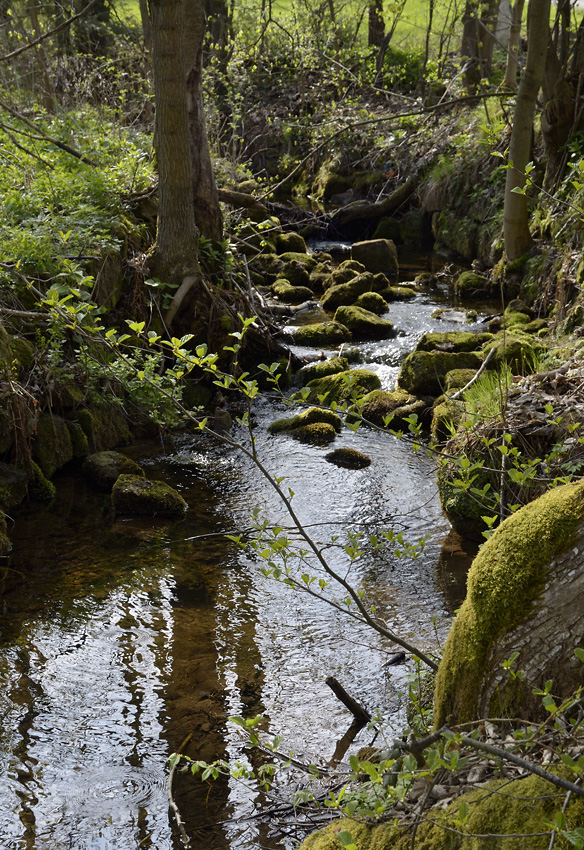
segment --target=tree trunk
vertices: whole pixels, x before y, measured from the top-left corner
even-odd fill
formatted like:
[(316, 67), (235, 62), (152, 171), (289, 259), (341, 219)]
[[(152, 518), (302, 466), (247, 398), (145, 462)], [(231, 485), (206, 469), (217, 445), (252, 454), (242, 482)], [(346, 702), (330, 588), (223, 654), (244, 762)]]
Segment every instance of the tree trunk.
[(461, 57), (465, 58), (466, 62), (464, 74), (465, 86), (466, 90), (470, 93), (474, 93), (481, 78), (480, 66), (478, 54), (478, 0), (466, 0), (465, 10), (462, 17), (463, 31), (460, 51)]
[(192, 173), (192, 192), (194, 201), (195, 219), (201, 234), (214, 242), (221, 242), (223, 234), (222, 219), (209, 149), (204, 111), (202, 81), (202, 62), (205, 25), (205, 12), (203, 0), (185, 0), (185, 65), (189, 135), (191, 151)]
[(147, 0), (139, 0), (139, 4), (145, 50), (150, 52), (152, 48), (152, 37), (151, 24), (148, 9), (148, 4)]
[[(41, 88), (43, 105), (48, 113), (54, 113), (56, 104), (54, 87), (48, 71), (46, 56), (42, 42), (35, 47), (38, 68), (42, 83)], [(30, 19), (35, 38), (39, 38), (42, 34), (37, 11), (36, 0), (29, 0), (28, 5), (28, 10)]]
[(550, 0), (530, 0), (528, 16), (528, 46), (526, 64), (520, 83), (514, 112), (513, 125), (509, 149), (509, 166), (506, 178), (504, 210), (504, 230), (505, 250), (509, 261), (517, 259), (529, 251), (532, 245), (532, 238), (529, 230), (527, 200), (525, 196), (514, 191), (525, 187), (525, 170), (531, 155), (531, 146), (536, 98), (543, 80), (549, 31)]
[(382, 45), (385, 35), (385, 27), (383, 13), (383, 0), (370, 0), (368, 10), (368, 42), (369, 46), (379, 47)]
[(487, 79), (491, 77), (494, 42), (494, 34), (496, 30), (499, 11), (499, 0), (484, 0), (481, 8), (481, 12), (478, 27), (478, 34), (479, 38), (478, 47), (478, 54), (482, 77)]
[(504, 85), (513, 90), (517, 90), (517, 62), (520, 44), (521, 24), (525, 0), (515, 0), (512, 10), (512, 20), (509, 35), (508, 50)]
[(186, 275), (198, 275), (197, 241), (192, 184), (192, 174), (183, 50), (183, 32), (184, 26), (181, 0), (149, 0), (152, 29), (152, 60), (156, 118), (155, 146), (159, 179), (159, 203), (157, 235), (151, 262), (152, 273), (167, 283), (180, 283)]

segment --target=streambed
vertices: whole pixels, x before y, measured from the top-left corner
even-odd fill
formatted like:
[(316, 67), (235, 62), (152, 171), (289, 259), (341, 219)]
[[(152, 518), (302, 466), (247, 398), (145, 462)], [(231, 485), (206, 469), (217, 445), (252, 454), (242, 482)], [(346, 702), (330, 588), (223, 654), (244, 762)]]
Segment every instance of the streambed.
[[(3, 616), (0, 625), (0, 849), (9, 850), (126, 850), (137, 847), (164, 850), (181, 847), (180, 836), (168, 815), (166, 758), (188, 738), (183, 750), (194, 759), (242, 758), (241, 740), (228, 716), (266, 714), (265, 732), (286, 736), (282, 748), (307, 761), (329, 760), (352, 718), (324, 683), (332, 674), (371, 711), (400, 726), (409, 667), (382, 667), (394, 649), (321, 601), (301, 597), (262, 574), (257, 564), (222, 536), (248, 527), (250, 509), (257, 505), (270, 523), (291, 524), (254, 466), (238, 452), (226, 450), (199, 435), (182, 434), (166, 444), (140, 443), (123, 450), (142, 462), (149, 477), (162, 478), (178, 488), (190, 506), (184, 521), (114, 518), (107, 497), (93, 491), (75, 470), (59, 475), (54, 505), (20, 511), (13, 530), (14, 549), (4, 572)], [(352, 572), (352, 582), (364, 589), (389, 627), (429, 652), (437, 649), (448, 628), (453, 604), (460, 596), (443, 543), (450, 529), (440, 510), (431, 461), (395, 438), (361, 428), (356, 435), (345, 428), (334, 445), (358, 447), (373, 459), (365, 470), (343, 470), (325, 461), (326, 448), (302, 445), (288, 436), (268, 436), (265, 426), (286, 412), (284, 404), (262, 399), (254, 411), (258, 452), (266, 466), (295, 491), (294, 506), (320, 542), (347, 526), (378, 533), (387, 528), (402, 530), (409, 541), (429, 535), (424, 554), (414, 561), (380, 553), (365, 557)], [(262, 797), (255, 788), (220, 780), (210, 788), (189, 777), (177, 777), (176, 798), (193, 845), (204, 849), (294, 847), (296, 833), (272, 835), (262, 819), (242, 819)], [(408, 302), (391, 305), (390, 318), (403, 333), (393, 340), (361, 345), (364, 358), (379, 374), (385, 389), (393, 386), (401, 360), (425, 330), (460, 330), (459, 316), (431, 318), (437, 306), (449, 306), (445, 292), (433, 289)], [(278, 792), (288, 797), (299, 777), (290, 773)], [(369, 742), (372, 733), (362, 730), (349, 752)], [(330, 549), (333, 565), (341, 555)]]

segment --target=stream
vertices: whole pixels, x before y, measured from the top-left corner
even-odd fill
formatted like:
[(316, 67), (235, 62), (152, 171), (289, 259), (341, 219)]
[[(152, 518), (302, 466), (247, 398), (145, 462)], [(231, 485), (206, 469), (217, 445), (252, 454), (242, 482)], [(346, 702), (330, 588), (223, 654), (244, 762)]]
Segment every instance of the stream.
[[(223, 536), (249, 527), (251, 509), (258, 506), (268, 523), (289, 526), (291, 521), (254, 465), (245, 457), (199, 434), (183, 433), (164, 443), (143, 441), (121, 450), (143, 464), (147, 477), (163, 479), (179, 490), (190, 506), (183, 521), (113, 516), (108, 496), (93, 490), (77, 469), (66, 469), (56, 477), (57, 497), (52, 505), (20, 508), (12, 528), (13, 551), (1, 570), (3, 595), (0, 628), (0, 850), (176, 850), (183, 846), (167, 802), (168, 755), (179, 748), (193, 759), (247, 760), (242, 739), (229, 716), (264, 714), (262, 734), (285, 736), (280, 748), (306, 763), (327, 764), (353, 718), (324, 683), (334, 675), (351, 695), (396, 730), (403, 724), (410, 665), (382, 666), (397, 649), (321, 600), (301, 595), (262, 574), (259, 564)], [(366, 554), (351, 570), (352, 583), (363, 590), (389, 628), (426, 651), (438, 651), (464, 591), (464, 573), (470, 559), (440, 510), (431, 460), (394, 437), (362, 428), (356, 434), (345, 428), (334, 445), (354, 447), (371, 456), (372, 466), (362, 470), (342, 469), (325, 461), (326, 448), (301, 444), (287, 435), (269, 436), (265, 426), (288, 411), (284, 403), (263, 398), (253, 409), (258, 452), (267, 468), (295, 492), (294, 507), (317, 541), (324, 542), (347, 527), (375, 533), (394, 528), (410, 541), (429, 536), (419, 559), (398, 558), (386, 550)], [(253, 815), (258, 807), (289, 799), (307, 777), (287, 768), (270, 797), (251, 784), (229, 778), (206, 784), (189, 775), (177, 775), (173, 792), (193, 845), (202, 850), (255, 850), (297, 846), (303, 829), (292, 823), (281, 829)], [(359, 345), (368, 367), (379, 373), (384, 389), (393, 389), (400, 363), (424, 331), (474, 329), (455, 308), (433, 318), (436, 307), (452, 307), (444, 289), (421, 291), (413, 301), (391, 304), (389, 316), (401, 333), (395, 339)], [(430, 256), (404, 264), (401, 280), (431, 266)], [(349, 755), (372, 740), (372, 732), (364, 728), (350, 746)], [(328, 551), (333, 567), (344, 563), (337, 548)], [(246, 439), (237, 425), (231, 436)]]

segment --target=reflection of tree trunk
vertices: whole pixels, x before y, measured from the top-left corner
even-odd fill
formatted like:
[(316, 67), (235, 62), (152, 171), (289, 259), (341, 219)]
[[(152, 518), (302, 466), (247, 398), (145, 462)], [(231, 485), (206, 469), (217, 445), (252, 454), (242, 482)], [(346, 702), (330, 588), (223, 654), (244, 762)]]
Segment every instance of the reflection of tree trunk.
[(512, 17), (509, 35), (508, 50), (504, 86), (514, 90), (517, 88), (517, 61), (519, 50), (522, 18), (524, 5), (525, 0), (515, 0), (512, 10)]
[(514, 192), (515, 188), (523, 189), (525, 185), (525, 169), (530, 159), (535, 103), (543, 79), (549, 31), (550, 0), (531, 0), (528, 13), (528, 46), (526, 66), (521, 78), (514, 112), (513, 125), (509, 149), (509, 158), (511, 166), (507, 171), (505, 192), (504, 219), (505, 248), (508, 260), (518, 259), (530, 250), (532, 243), (528, 221), (527, 199), (524, 195)]
[(369, 46), (373, 46), (380, 47), (383, 42), (385, 34), (385, 27), (383, 15), (383, 0), (370, 0), (368, 10), (368, 42)]
[(156, 116), (155, 144), (159, 179), (159, 206), (157, 235), (152, 264), (153, 273), (167, 282), (180, 282), (186, 273), (198, 272), (196, 233), (192, 184), (192, 176), (183, 52), (183, 20), (181, 0), (150, 0), (152, 31), (152, 61)]
[(204, 110), (202, 84), (202, 61), (205, 26), (204, 4), (199, 0), (185, 0), (185, 60), (189, 134), (191, 150), (192, 168), (192, 190), (194, 201), (196, 223), (202, 235), (216, 243), (222, 240), (222, 220), (208, 144)]
[[(42, 83), (41, 89), (43, 106), (50, 113), (54, 113), (56, 105), (54, 88), (49, 75), (45, 51), (42, 42), (35, 47), (37, 63)], [(39, 38), (42, 34), (41, 28), (39, 22), (35, 0), (29, 0), (28, 7), (28, 11), (35, 38)]]

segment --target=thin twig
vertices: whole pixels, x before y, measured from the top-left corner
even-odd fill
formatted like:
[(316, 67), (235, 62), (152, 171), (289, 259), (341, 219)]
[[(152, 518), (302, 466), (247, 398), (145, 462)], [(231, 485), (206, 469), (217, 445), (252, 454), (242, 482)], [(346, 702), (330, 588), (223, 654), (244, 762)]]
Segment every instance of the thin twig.
[(87, 11), (97, 3), (97, 0), (91, 0), (91, 2), (78, 13), (72, 16), (53, 29), (43, 34), (34, 40), (6, 55), (0, 57), (0, 62), (7, 61), (28, 50), (34, 47), (45, 39), (56, 34), (87, 13)]

